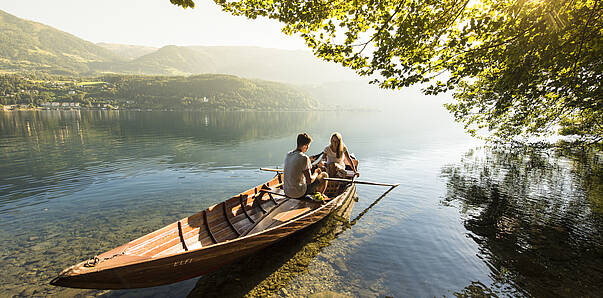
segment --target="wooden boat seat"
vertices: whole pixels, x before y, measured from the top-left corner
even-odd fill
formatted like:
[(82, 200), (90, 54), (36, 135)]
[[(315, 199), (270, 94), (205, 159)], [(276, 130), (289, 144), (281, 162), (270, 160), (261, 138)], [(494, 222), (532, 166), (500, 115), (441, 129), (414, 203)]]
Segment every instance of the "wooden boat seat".
[(290, 198), (290, 197), (286, 195), (283, 189), (277, 188), (271, 188), (269, 189), (265, 189), (261, 190), (267, 193), (270, 194), (278, 195), (283, 197)]
[(327, 187), (324, 194), (328, 197), (334, 197), (337, 195), (340, 188), (340, 182), (330, 181), (329, 182), (327, 185)]
[[(332, 198), (338, 196), (341, 191), (345, 187), (346, 183), (331, 181), (327, 184), (327, 188), (323, 194), (328, 198)], [(269, 194), (281, 196), (287, 198), (300, 200), (304, 200), (304, 198), (292, 198), (286, 195), (283, 189), (279, 188), (263, 188), (262, 191)], [(350, 170), (351, 174), (349, 178), (354, 177), (354, 172)]]
[(284, 201), (264, 216), (247, 231), (245, 235), (257, 233), (298, 217), (321, 205), (318, 203), (306, 200), (290, 199)]
[(300, 198), (294, 198), (290, 197), (285, 194), (283, 189), (264, 189), (266, 190), (262, 190), (266, 193), (281, 196), (290, 199), (306, 201), (314, 202), (315, 201), (306, 198), (305, 196)]

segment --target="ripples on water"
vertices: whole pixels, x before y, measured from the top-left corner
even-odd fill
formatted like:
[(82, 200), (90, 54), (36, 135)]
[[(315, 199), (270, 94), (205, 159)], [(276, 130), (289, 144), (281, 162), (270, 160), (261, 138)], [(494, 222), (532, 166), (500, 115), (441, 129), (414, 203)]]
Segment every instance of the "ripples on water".
[[(603, 205), (600, 156), (592, 153), (560, 152), (479, 148), (452, 123), (411, 113), (221, 113), (80, 111), (0, 112), (0, 268), (0, 296), (25, 295), (185, 296), (306, 295), (319, 292), (358, 296), (431, 296), (472, 295), (597, 296), (603, 284), (601, 238)], [(260, 166), (280, 166), (285, 152), (292, 149), (296, 133), (307, 130), (314, 138), (310, 153), (319, 152), (334, 130), (340, 131), (350, 148), (360, 160), (361, 179), (402, 184), (378, 203), (371, 205), (386, 189), (370, 186), (358, 186), (359, 199), (346, 216), (332, 217), (304, 232), (211, 275), (181, 283), (149, 289), (117, 291), (93, 291), (50, 287), (47, 282), (63, 268), (136, 238), (271, 178), (271, 174), (257, 171)]]

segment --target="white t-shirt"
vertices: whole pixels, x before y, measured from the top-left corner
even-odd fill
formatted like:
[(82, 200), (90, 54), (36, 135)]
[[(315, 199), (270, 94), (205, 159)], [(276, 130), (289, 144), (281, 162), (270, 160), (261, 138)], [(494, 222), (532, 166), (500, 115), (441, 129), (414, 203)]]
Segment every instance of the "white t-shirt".
[(304, 171), (311, 168), (311, 163), (309, 157), (300, 151), (295, 150), (288, 153), (286, 156), (284, 164), (284, 175), (283, 188), (287, 196), (294, 198), (298, 198), (304, 195), (306, 192), (308, 182), (305, 181)]
[(338, 159), (336, 155), (336, 154), (337, 153), (332, 150), (330, 145), (326, 147), (325, 146), (324, 153), (326, 156), (327, 160), (327, 164), (331, 163), (335, 163), (339, 168), (345, 168), (345, 164), (344, 160), (345, 152), (347, 152), (347, 149), (344, 145), (343, 150), (343, 151), (340, 157)]

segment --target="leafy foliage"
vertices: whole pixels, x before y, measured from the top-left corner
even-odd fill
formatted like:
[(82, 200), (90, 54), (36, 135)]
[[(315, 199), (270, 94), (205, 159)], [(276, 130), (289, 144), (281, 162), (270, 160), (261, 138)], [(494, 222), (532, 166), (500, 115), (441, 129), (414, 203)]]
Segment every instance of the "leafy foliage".
[[(424, 91), (428, 94), (436, 94), (452, 90), (456, 101), (447, 105), (457, 120), (464, 123), (469, 132), (476, 134), (489, 130), (495, 138), (510, 139), (519, 136), (540, 136), (553, 134), (572, 135), (594, 142), (603, 141), (603, 106), (601, 84), (603, 77), (603, 28), (601, 18), (603, 12), (601, 0), (507, 0), (503, 1), (485, 0), (474, 2), (467, 0), (385, 0), (381, 1), (363, 0), (295, 0), (291, 1), (255, 0), (215, 0), (225, 11), (250, 18), (267, 17), (285, 23), (283, 31), (288, 34), (300, 34), (317, 57), (339, 63), (354, 70), (361, 75), (372, 77), (381, 87), (394, 89), (416, 84), (428, 84)], [(191, 1), (171, 0), (174, 4), (189, 7)]]
[(184, 7), (182, 8), (187, 8), (189, 7), (194, 8), (195, 5), (193, 1), (191, 0), (170, 0), (171, 3), (177, 5)]

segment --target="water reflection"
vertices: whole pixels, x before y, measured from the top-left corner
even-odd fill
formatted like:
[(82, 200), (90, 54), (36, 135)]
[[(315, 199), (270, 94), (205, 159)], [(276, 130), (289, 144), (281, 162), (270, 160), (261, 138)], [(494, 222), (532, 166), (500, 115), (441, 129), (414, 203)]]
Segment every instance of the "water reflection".
[[(258, 164), (271, 159), (275, 143), (261, 140), (289, 137), (296, 134), (299, 128), (318, 121), (320, 114), (304, 113), (263, 113), (209, 112), (204, 114), (183, 112), (175, 113), (150, 113), (115, 111), (32, 111), (30, 112), (0, 113), (0, 160), (6, 161), (0, 164), (0, 213), (38, 204), (84, 189), (109, 175), (129, 170), (133, 172), (152, 163), (157, 163), (167, 168), (173, 167), (201, 169), (220, 169), (234, 164), (249, 168), (250, 160)], [(249, 150), (239, 150), (244, 143)], [(275, 152), (287, 152), (285, 148)]]
[(36, 111), (5, 113), (0, 113), (0, 137), (20, 137), (37, 135), (38, 137), (55, 139), (56, 134), (77, 141), (85, 129), (86, 134), (93, 133), (110, 134), (116, 137), (131, 136), (138, 136), (145, 132), (160, 137), (172, 137), (176, 134), (191, 137), (199, 136), (213, 144), (221, 144), (265, 137), (272, 137), (282, 135), (289, 135), (300, 127), (308, 127), (310, 123), (322, 118), (321, 113), (245, 112), (227, 112), (211, 111), (203, 113), (197, 112), (143, 112), (121, 111), (81, 111)]
[[(455, 206), (461, 211), (463, 222), (471, 238), (481, 247), (480, 256), (491, 269), (491, 278), (496, 282), (491, 289), (501, 292), (508, 291), (503, 288), (510, 285), (516, 290), (514, 294), (540, 296), (599, 296), (603, 289), (603, 222), (602, 203), (603, 167), (600, 153), (589, 151), (556, 151), (523, 147), (519, 148), (487, 148), (469, 151), (459, 165), (443, 167), (442, 173), (447, 179), (447, 194), (442, 204)], [(476, 290), (476, 285), (471, 285), (459, 294)]]

